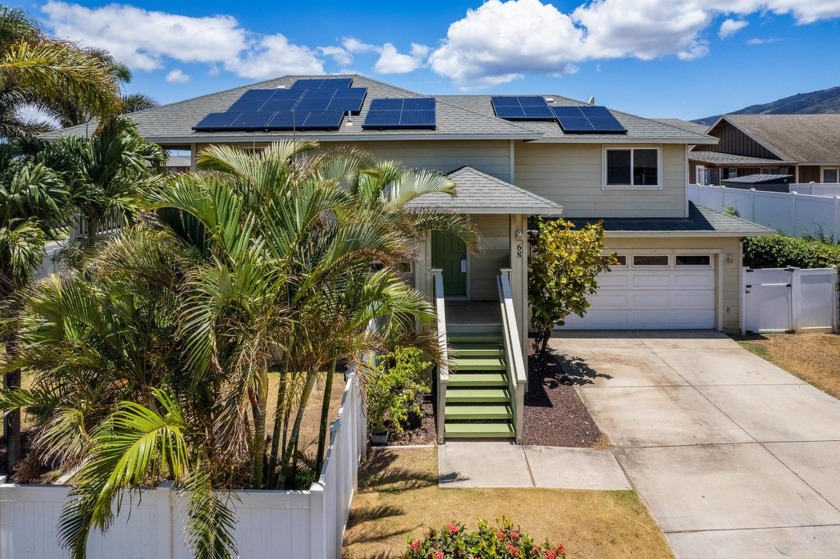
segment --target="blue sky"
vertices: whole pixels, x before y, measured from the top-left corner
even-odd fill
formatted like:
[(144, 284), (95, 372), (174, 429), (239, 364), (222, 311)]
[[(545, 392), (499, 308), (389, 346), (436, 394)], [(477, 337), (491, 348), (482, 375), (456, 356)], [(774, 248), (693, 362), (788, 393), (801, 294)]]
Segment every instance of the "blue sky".
[(133, 69), (134, 79), (127, 90), (144, 92), (166, 103), (286, 74), (353, 71), (427, 94), (467, 92), (486, 93), (554, 93), (583, 100), (595, 95), (597, 103), (649, 117), (699, 118), (798, 93), (840, 85), (840, 0), (610, 0), (582, 1), (509, 0), (425, 2), (388, 1), (358, 2), (319, 1), (225, 2), (208, 0), (200, 2), (11, 2), (37, 18), (50, 33), (88, 45), (106, 48)]

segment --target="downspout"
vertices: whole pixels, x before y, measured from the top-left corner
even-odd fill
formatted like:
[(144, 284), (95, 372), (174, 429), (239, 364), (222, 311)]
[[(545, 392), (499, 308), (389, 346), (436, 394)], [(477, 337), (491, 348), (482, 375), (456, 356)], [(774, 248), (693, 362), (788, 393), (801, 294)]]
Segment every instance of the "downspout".
[(509, 181), (511, 184), (515, 184), (515, 155), (514, 140), (509, 140)]

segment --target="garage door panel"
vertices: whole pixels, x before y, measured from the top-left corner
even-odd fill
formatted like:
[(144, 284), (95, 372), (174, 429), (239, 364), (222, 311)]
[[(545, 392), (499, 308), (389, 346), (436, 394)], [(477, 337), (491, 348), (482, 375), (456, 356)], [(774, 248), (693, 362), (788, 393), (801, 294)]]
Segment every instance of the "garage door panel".
[(674, 287), (681, 288), (699, 288), (714, 289), (714, 276), (708, 272), (703, 273), (681, 274), (677, 273), (674, 277)]
[(635, 309), (655, 309), (659, 308), (664, 309), (668, 309), (672, 308), (672, 298), (668, 294), (658, 293), (638, 293), (634, 292), (631, 297), (631, 306)]
[(714, 266), (697, 269), (663, 269), (617, 268), (598, 277), (599, 291), (589, 297), (592, 305), (583, 318), (572, 316), (568, 317), (564, 328), (573, 329), (704, 329), (713, 328), (715, 323), (716, 285)]
[(636, 288), (644, 288), (655, 287), (666, 288), (671, 286), (671, 279), (669, 276), (662, 274), (652, 274), (647, 272), (642, 275), (632, 275), (632, 286)]

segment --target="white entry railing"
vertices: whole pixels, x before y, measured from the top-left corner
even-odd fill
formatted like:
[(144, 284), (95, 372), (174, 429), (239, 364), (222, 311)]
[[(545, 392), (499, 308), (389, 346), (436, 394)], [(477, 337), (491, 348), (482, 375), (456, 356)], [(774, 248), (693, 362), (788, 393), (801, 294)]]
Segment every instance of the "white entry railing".
[(838, 268), (812, 269), (786, 268), (782, 269), (754, 269), (744, 268), (742, 274), (742, 284), (744, 291), (742, 302), (742, 334), (749, 332), (760, 333), (817, 331), (838, 332)]
[(436, 410), (438, 443), (443, 445), (445, 430), (445, 411), (446, 393), (449, 381), (448, 346), (446, 325), (445, 300), (442, 273), (442, 269), (433, 269), (435, 306), (436, 310), (438, 343), (440, 358), (436, 383), (437, 401)]
[(523, 431), (524, 397), (527, 390), (527, 371), (525, 367), (519, 331), (516, 320), (510, 284), (510, 268), (500, 270), (497, 281), (503, 326), (503, 335), (509, 386), (512, 396), (512, 408), (515, 433), (517, 444), (521, 444)]

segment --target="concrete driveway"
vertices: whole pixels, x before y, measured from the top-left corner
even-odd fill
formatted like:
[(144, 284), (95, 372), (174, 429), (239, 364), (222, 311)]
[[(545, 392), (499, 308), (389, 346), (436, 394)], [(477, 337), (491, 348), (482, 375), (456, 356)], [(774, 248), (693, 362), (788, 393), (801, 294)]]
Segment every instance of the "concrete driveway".
[(614, 453), (624, 472), (651, 510), (678, 558), (756, 558), (777, 557), (820, 558), (840, 556), (840, 402), (749, 352), (724, 335), (713, 332), (566, 332), (551, 341), (552, 348), (565, 358), (565, 367), (579, 382), (577, 390), (600, 428), (615, 444)]

